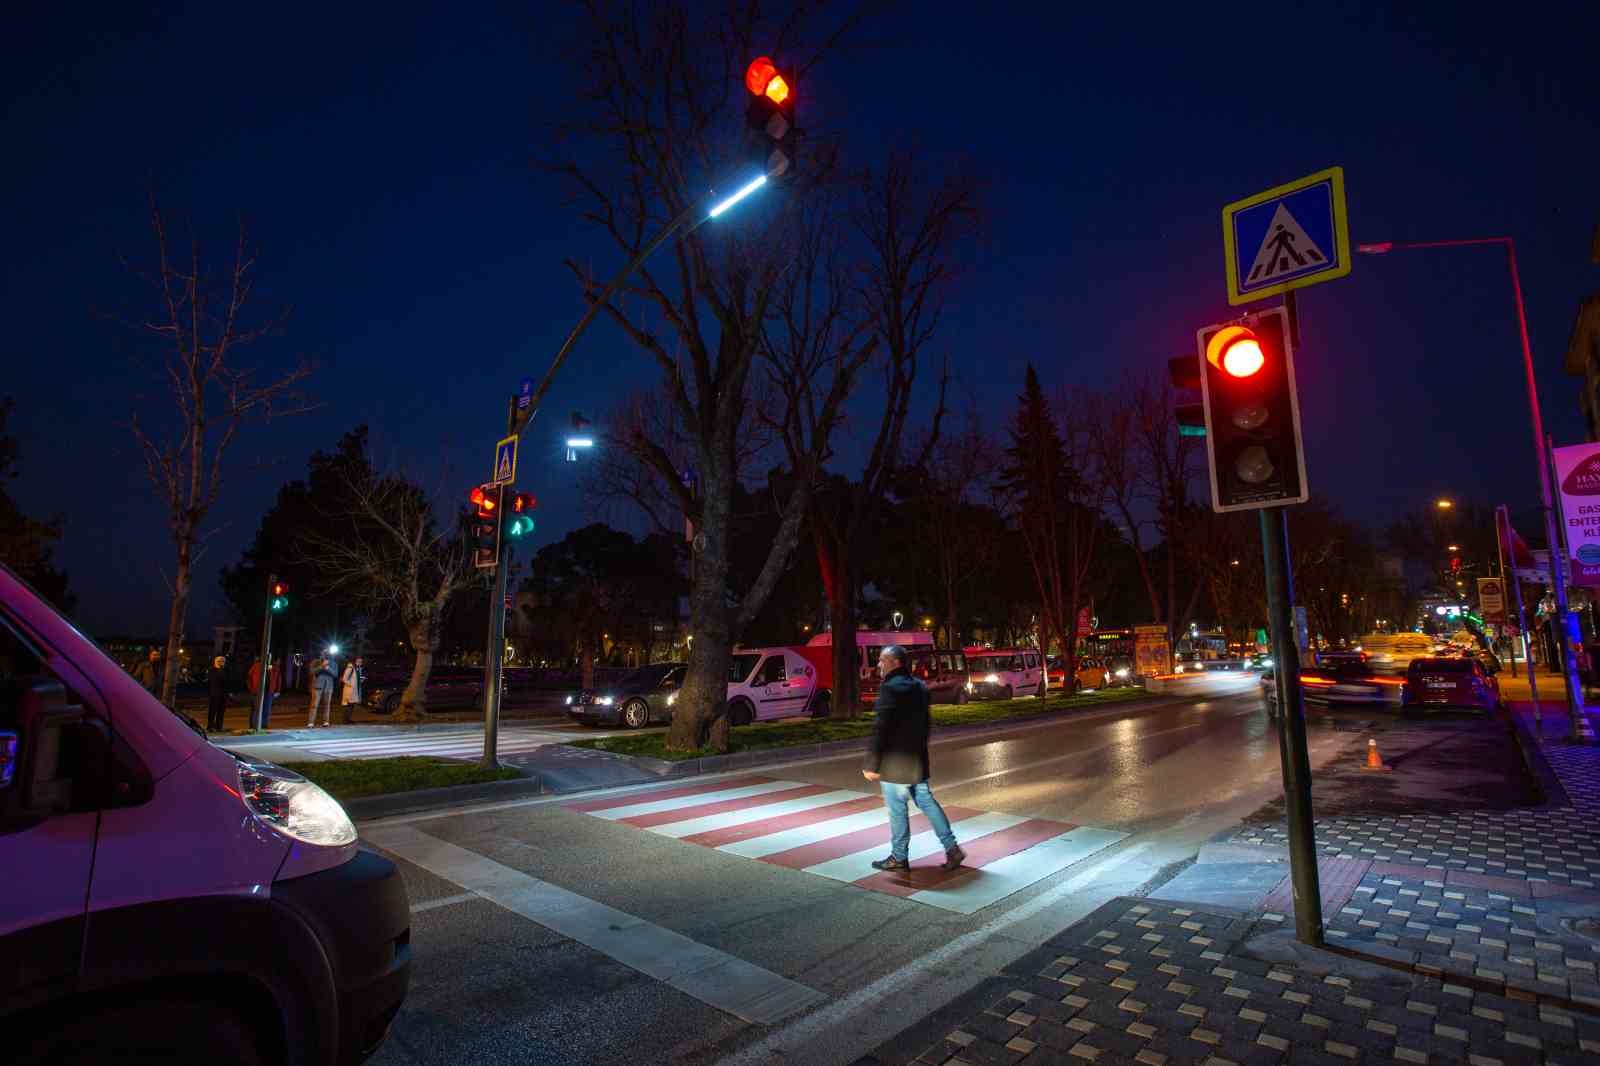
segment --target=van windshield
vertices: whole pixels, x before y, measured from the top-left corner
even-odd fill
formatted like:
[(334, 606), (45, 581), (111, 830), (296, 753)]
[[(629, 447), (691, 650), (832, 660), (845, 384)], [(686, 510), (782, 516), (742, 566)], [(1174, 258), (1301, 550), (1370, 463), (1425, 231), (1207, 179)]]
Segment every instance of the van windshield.
[(731, 657), (729, 671), (729, 682), (735, 684), (744, 682), (761, 658), (760, 653), (736, 653)]

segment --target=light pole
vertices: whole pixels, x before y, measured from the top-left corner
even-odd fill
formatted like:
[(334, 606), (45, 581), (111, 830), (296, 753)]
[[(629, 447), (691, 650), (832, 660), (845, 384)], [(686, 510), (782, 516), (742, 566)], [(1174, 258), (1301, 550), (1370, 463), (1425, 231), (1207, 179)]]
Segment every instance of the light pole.
[(1551, 563), (1551, 579), (1562, 624), (1568, 631), (1566, 638), (1555, 641), (1560, 645), (1571, 739), (1580, 740), (1590, 733), (1581, 700), (1581, 689), (1575, 675), (1576, 665), (1571, 646), (1571, 627), (1561, 551), (1556, 525), (1546, 441), (1513, 238), (1502, 236), (1423, 242), (1380, 242), (1357, 245), (1357, 251), (1366, 254), (1386, 254), (1397, 249), (1418, 249), (1491, 245), (1502, 245), (1506, 250), (1523, 357), (1547, 541)]

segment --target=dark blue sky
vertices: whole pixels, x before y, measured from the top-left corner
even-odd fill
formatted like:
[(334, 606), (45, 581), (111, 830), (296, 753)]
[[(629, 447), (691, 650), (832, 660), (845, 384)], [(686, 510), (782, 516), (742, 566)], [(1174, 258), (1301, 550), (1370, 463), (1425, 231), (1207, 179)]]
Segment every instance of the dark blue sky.
[[(315, 358), (317, 412), (241, 436), (190, 616), (194, 632), (222, 617), (216, 570), (237, 557), (280, 481), (302, 475), (306, 456), (361, 420), (372, 424), (378, 451), (430, 483), (468, 485), (488, 462), (504, 396), (524, 374), (539, 374), (582, 307), (562, 260), (572, 255), (609, 273), (617, 255), (583, 228), (562, 185), (535, 167), (577, 84), (564, 57), (571, 13), (564, 5), (283, 5), (31, 7), (11, 20), (0, 77), (3, 86), (5, 393), (17, 398), (24, 473), (12, 490), (28, 510), (67, 518), (59, 560), (71, 570), (83, 621), (94, 630), (160, 630), (172, 550), (126, 425), (133, 408), (162, 402), (113, 323), (91, 317), (90, 307), (138, 307), (141, 293), (117, 262), (150, 254), (143, 189), (153, 174), (165, 203), (220, 251), (242, 210), (261, 247), (259, 301), (295, 305), (287, 335), (255, 353), (272, 361)], [(980, 410), (1005, 416), (1031, 359), (1049, 382), (1093, 382), (1191, 350), (1196, 326), (1226, 318), (1219, 211), (1225, 202), (1334, 164), (1345, 167), (1355, 241), (1510, 234), (1517, 239), (1547, 421), (1559, 444), (1581, 438), (1575, 386), (1560, 366), (1579, 298), (1600, 286), (1586, 251), (1600, 212), (1600, 6), (1573, 3), (1475, 4), (1160, 5), (906, 4), (863, 22), (857, 35), (873, 45), (821, 64), (798, 89), (805, 122), (839, 130), (870, 163), (875, 143), (900, 136), (935, 154), (966, 153), (988, 181), (985, 237), (936, 338)], [(1440, 490), (1527, 508), (1537, 492), (1505, 257), (1491, 248), (1359, 258), (1349, 278), (1303, 292), (1299, 370), (1312, 490), (1376, 523)], [(532, 453), (558, 459), (556, 412), (599, 412), (654, 372), (604, 325), (586, 337), (555, 388)], [(541, 539), (587, 519), (569, 466), (556, 462), (521, 483), (542, 497)]]

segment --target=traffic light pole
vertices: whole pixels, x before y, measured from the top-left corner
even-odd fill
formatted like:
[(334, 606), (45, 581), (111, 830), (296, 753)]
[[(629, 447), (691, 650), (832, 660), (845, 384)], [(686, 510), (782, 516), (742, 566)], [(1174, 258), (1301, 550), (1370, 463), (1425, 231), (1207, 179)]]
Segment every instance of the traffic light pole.
[(260, 730), (266, 718), (267, 702), (270, 698), (270, 681), (271, 659), (270, 651), (273, 614), (273, 600), (272, 591), (277, 582), (277, 575), (269, 575), (267, 582), (262, 633), (260, 682), (252, 711), (251, 730)]
[[(505, 487), (503, 483), (496, 486), (495, 520), (496, 524), (496, 560), (493, 597), (490, 603), (489, 624), (485, 659), (484, 706), (485, 715), (483, 756), (480, 764), (487, 769), (498, 769), (497, 747), (503, 676), (505, 618), (504, 603), (508, 579), (509, 544), (505, 532)], [(509, 404), (507, 427), (508, 434), (518, 432), (518, 408), (514, 397)]]
[(1309, 945), (1322, 946), (1324, 939), (1312, 809), (1311, 776), (1300, 674), (1299, 653), (1293, 618), (1293, 585), (1288, 553), (1287, 513), (1283, 507), (1272, 507), (1258, 511), (1263, 546), (1269, 621), (1278, 698), (1280, 751), (1286, 806), (1297, 939)]

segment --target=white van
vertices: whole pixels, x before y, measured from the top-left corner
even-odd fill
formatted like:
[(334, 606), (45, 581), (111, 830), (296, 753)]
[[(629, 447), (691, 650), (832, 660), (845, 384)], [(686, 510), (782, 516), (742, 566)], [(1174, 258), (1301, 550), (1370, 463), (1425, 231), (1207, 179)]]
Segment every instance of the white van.
[(973, 646), (965, 649), (969, 679), (974, 697), (979, 699), (1010, 698), (1021, 695), (1042, 695), (1043, 668), (1039, 652), (1029, 649), (995, 649)]
[(329, 1064), (358, 1062), (377, 1048), (405, 997), (411, 963), (408, 895), (397, 868), (387, 859), (358, 847), (356, 830), (341, 806), (319, 787), (279, 767), (245, 760), (209, 743), (197, 725), (165, 707), (0, 563), (0, 941), (0, 1030), (8, 1064), (182, 1063)]
[[(735, 649), (731, 658), (728, 691), (730, 725), (746, 725), (753, 721), (791, 717), (812, 713), (819, 672), (806, 657), (804, 649), (793, 647), (773, 647), (753, 649)], [(825, 703), (820, 713), (826, 714)]]

